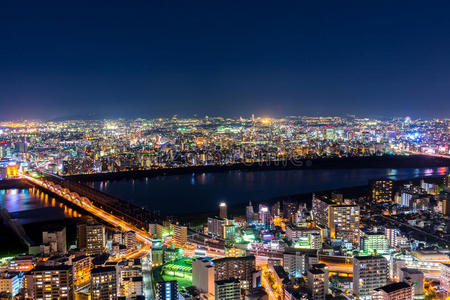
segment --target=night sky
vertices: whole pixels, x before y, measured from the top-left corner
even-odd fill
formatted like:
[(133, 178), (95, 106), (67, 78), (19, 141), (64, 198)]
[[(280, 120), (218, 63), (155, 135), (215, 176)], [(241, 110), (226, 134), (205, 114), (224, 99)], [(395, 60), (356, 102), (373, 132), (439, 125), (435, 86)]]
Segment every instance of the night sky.
[(450, 117), (450, 1), (444, 1), (231, 1), (169, 1), (5, 1), (0, 1), (0, 119), (40, 118), (45, 120), (86, 116), (134, 118), (168, 116), (243, 116), (330, 115), (354, 114), (375, 117), (409, 116), (426, 118)]

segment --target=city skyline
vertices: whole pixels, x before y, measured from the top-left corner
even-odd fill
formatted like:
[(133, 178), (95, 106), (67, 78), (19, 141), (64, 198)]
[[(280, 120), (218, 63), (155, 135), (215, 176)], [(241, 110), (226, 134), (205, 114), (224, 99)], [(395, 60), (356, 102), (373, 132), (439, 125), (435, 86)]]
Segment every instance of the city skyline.
[(308, 2), (283, 3), (275, 6), (272, 2), (220, 3), (203, 2), (170, 4), (152, 2), (126, 7), (117, 2), (88, 4), (80, 2), (74, 7), (58, 2), (18, 4), (10, 2), (2, 4), (0, 23), (3, 45), (0, 51), (0, 102), (5, 108), (0, 119), (38, 119), (47, 120), (92, 115), (129, 118), (169, 116), (216, 115), (238, 116), (254, 114), (275, 117), (298, 115), (354, 114), (371, 117), (410, 116), (414, 118), (449, 117), (445, 104), (448, 100), (449, 59), (450, 41), (446, 38), (450, 25), (446, 13), (449, 3), (437, 2), (431, 5), (410, 0), (406, 6), (400, 2), (351, 3), (347, 6), (330, 1), (323, 4)]

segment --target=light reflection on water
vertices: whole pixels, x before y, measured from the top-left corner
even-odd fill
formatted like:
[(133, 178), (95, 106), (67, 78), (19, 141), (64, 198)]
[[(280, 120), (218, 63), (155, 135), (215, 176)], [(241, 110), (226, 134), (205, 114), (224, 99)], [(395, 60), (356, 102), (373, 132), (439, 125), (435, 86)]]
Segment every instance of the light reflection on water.
[(216, 209), (219, 201), (225, 201), (230, 204), (245, 203), (252, 201), (266, 200), (274, 197), (354, 186), (367, 185), (368, 180), (388, 177), (394, 180), (399, 180), (429, 176), (443, 175), (448, 173), (448, 167), (439, 168), (414, 168), (386, 169), (377, 168), (373, 169), (348, 169), (269, 171), (232, 171), (216, 173), (194, 173), (179, 175), (150, 177), (141, 179), (127, 180), (91, 182), (92, 186), (121, 199), (125, 199), (139, 206), (159, 210), (164, 213), (175, 213), (207, 211)]
[(78, 218), (82, 216), (80, 212), (70, 207), (44, 192), (34, 188), (28, 189), (16, 189), (0, 190), (0, 208), (6, 208), (13, 218), (19, 219), (21, 223), (28, 223), (42, 220), (48, 218)]

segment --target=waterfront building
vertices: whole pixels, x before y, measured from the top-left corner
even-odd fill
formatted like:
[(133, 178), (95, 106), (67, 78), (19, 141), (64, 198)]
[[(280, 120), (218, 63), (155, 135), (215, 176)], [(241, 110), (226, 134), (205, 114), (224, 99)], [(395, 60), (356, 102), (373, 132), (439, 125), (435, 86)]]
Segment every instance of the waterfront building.
[(253, 223), (254, 219), (254, 211), (253, 206), (251, 202), (251, 200), (246, 208), (246, 222), (249, 224)]
[(157, 284), (158, 297), (156, 298), (159, 300), (177, 300), (179, 299), (178, 294), (178, 282), (175, 280), (171, 281), (167, 281), (159, 282)]
[(364, 300), (368, 300), (372, 299), (372, 294), (374, 289), (385, 285), (387, 281), (387, 261), (384, 257), (380, 256), (355, 256), (353, 260), (353, 292), (359, 299)]
[(394, 184), (393, 180), (387, 179), (381, 179), (379, 180), (375, 180), (370, 183), (372, 200), (377, 203), (384, 203), (382, 202), (392, 203), (393, 201), (393, 190)]
[(259, 204), (259, 223), (267, 227), (269, 226), (271, 218), (269, 209), (267, 206)]
[(219, 217), (222, 219), (227, 219), (227, 206), (225, 202), (221, 202), (219, 205)]
[(34, 298), (38, 300), (49, 299), (65, 299), (69, 300), (73, 299), (74, 294), (73, 285), (73, 273), (72, 266), (61, 264), (63, 265), (48, 266), (44, 265), (38, 266), (31, 271), (33, 282), (33, 290)]
[(228, 278), (230, 279), (219, 280), (215, 281), (215, 299), (218, 300), (240, 300), (241, 298), (241, 284), (239, 280), (235, 278)]
[(106, 266), (102, 267), (97, 267), (91, 270), (91, 300), (111, 300), (117, 298), (117, 282), (116, 267), (112, 266)]

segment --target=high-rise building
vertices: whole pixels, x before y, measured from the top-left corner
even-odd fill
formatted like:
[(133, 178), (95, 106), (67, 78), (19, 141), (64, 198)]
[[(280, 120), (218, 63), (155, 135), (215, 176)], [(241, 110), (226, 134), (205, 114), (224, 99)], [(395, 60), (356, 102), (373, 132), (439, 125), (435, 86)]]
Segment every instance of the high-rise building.
[(103, 225), (99, 224), (87, 224), (86, 227), (86, 249), (87, 255), (99, 255), (103, 253), (104, 253), (105, 249), (106, 242), (105, 235), (105, 228)]
[(373, 290), (377, 288), (385, 285), (387, 281), (387, 261), (384, 257), (380, 256), (355, 256), (353, 263), (353, 292), (359, 299), (364, 300), (368, 300), (372, 299)]
[(215, 280), (222, 280), (231, 278), (235, 278), (240, 280), (242, 288), (248, 289), (251, 285), (252, 279), (252, 272), (256, 269), (255, 256), (251, 255), (250, 256), (238, 257), (230, 257), (218, 259), (213, 260), (214, 267), (215, 271)]
[(312, 202), (312, 209), (313, 219), (316, 225), (318, 225), (322, 227), (327, 227), (328, 225), (328, 215), (329, 207), (332, 203), (328, 200), (317, 196), (313, 193)]
[(399, 229), (394, 227), (386, 227), (384, 231), (385, 235), (386, 239), (387, 237), (388, 243), (390, 248), (395, 248), (398, 244), (398, 237), (400, 233)]
[(111, 300), (117, 298), (117, 283), (116, 268), (113, 266), (108, 266), (104, 267), (98, 267), (91, 270), (91, 300)]
[(214, 291), (215, 287), (214, 288), (215, 274), (214, 267), (211, 261), (201, 258), (197, 258), (192, 261), (192, 284), (202, 293), (209, 295), (214, 295)]
[(361, 240), (361, 244), (360, 248), (366, 255), (375, 254), (384, 254), (388, 253), (388, 241), (384, 234), (370, 233), (366, 233), (362, 239)]
[(283, 253), (283, 266), (284, 270), (288, 273), (290, 277), (299, 278), (306, 272), (306, 257), (305, 253), (298, 251), (290, 251), (292, 252), (287, 252)]
[(298, 208), (298, 204), (297, 202), (289, 201), (284, 200), (282, 203), (283, 209), (283, 218), (287, 219), (289, 222), (293, 222), (294, 221), (294, 217), (296, 213)]
[(158, 282), (157, 284), (158, 296), (157, 300), (177, 300), (179, 299), (178, 294), (178, 284), (176, 280), (172, 280), (174, 281), (168, 281)]
[(38, 266), (31, 271), (33, 281), (34, 299), (73, 299), (74, 295), (73, 284), (73, 275), (72, 266), (66, 265), (49, 266), (44, 265)]
[(360, 214), (360, 210), (359, 206), (355, 205), (329, 205), (329, 219), (328, 226), (330, 229), (330, 237), (333, 239), (339, 239), (350, 242), (354, 244), (359, 244), (359, 234)]
[(324, 300), (328, 292), (329, 279), (328, 268), (325, 264), (315, 264), (307, 271), (308, 287), (308, 291), (310, 292), (312, 300)]
[(413, 287), (413, 292), (415, 300), (416, 299), (423, 299), (424, 295), (424, 290), (423, 292), (424, 286), (424, 273), (421, 271), (417, 269), (405, 268), (401, 268), (400, 273), (400, 281), (402, 281), (406, 282)]
[(117, 264), (116, 268), (117, 274), (117, 278), (118, 296), (127, 298), (141, 296), (143, 295), (143, 285), (142, 268), (140, 260), (124, 260)]
[(125, 232), (124, 233), (124, 242), (127, 249), (131, 251), (136, 249), (137, 243), (136, 233), (133, 231), (127, 231)]
[(260, 205), (259, 208), (259, 223), (262, 224), (267, 227), (270, 223), (270, 212), (267, 206), (263, 205)]
[(254, 211), (253, 206), (251, 202), (251, 200), (246, 208), (246, 222), (250, 224), (251, 223), (254, 221)]
[(58, 226), (51, 229), (43, 230), (42, 235), (43, 245), (41, 245), (42, 253), (46, 255), (53, 253), (63, 254), (67, 253), (66, 230), (65, 226)]
[(392, 180), (388, 179), (382, 179), (378, 180), (375, 180), (371, 182), (370, 187), (371, 185), (372, 200), (378, 203), (386, 202), (390, 203), (393, 202), (393, 189), (394, 183)]
[(83, 223), (77, 225), (77, 245), (78, 249), (85, 249), (87, 248), (87, 244), (86, 225), (88, 224)]
[(90, 281), (90, 273), (93, 267), (92, 261), (92, 257), (83, 255), (84, 256), (79, 256), (72, 259), (73, 273), (73, 277), (74, 287), (76, 288), (81, 287), (87, 285)]
[(374, 289), (373, 294), (373, 300), (413, 300), (413, 287), (405, 282), (397, 282), (380, 287)]
[(208, 233), (216, 237), (224, 238), (224, 229), (225, 223), (226, 225), (225, 219), (218, 218), (214, 218), (208, 217)]
[(19, 293), (21, 286), (21, 282), (23, 277), (21, 273), (17, 273), (3, 272), (5, 273), (0, 273), (0, 294), (5, 293), (11, 297), (9, 298), (15, 299), (15, 296)]
[(187, 240), (187, 228), (188, 227), (177, 224), (172, 224), (173, 239), (175, 244), (175, 247), (182, 247), (186, 244)]
[(219, 217), (223, 219), (227, 219), (227, 206), (225, 202), (221, 202), (219, 205)]
[(215, 299), (218, 300), (240, 300), (241, 298), (241, 284), (239, 280), (235, 278), (228, 278), (230, 279), (219, 280), (215, 281)]

